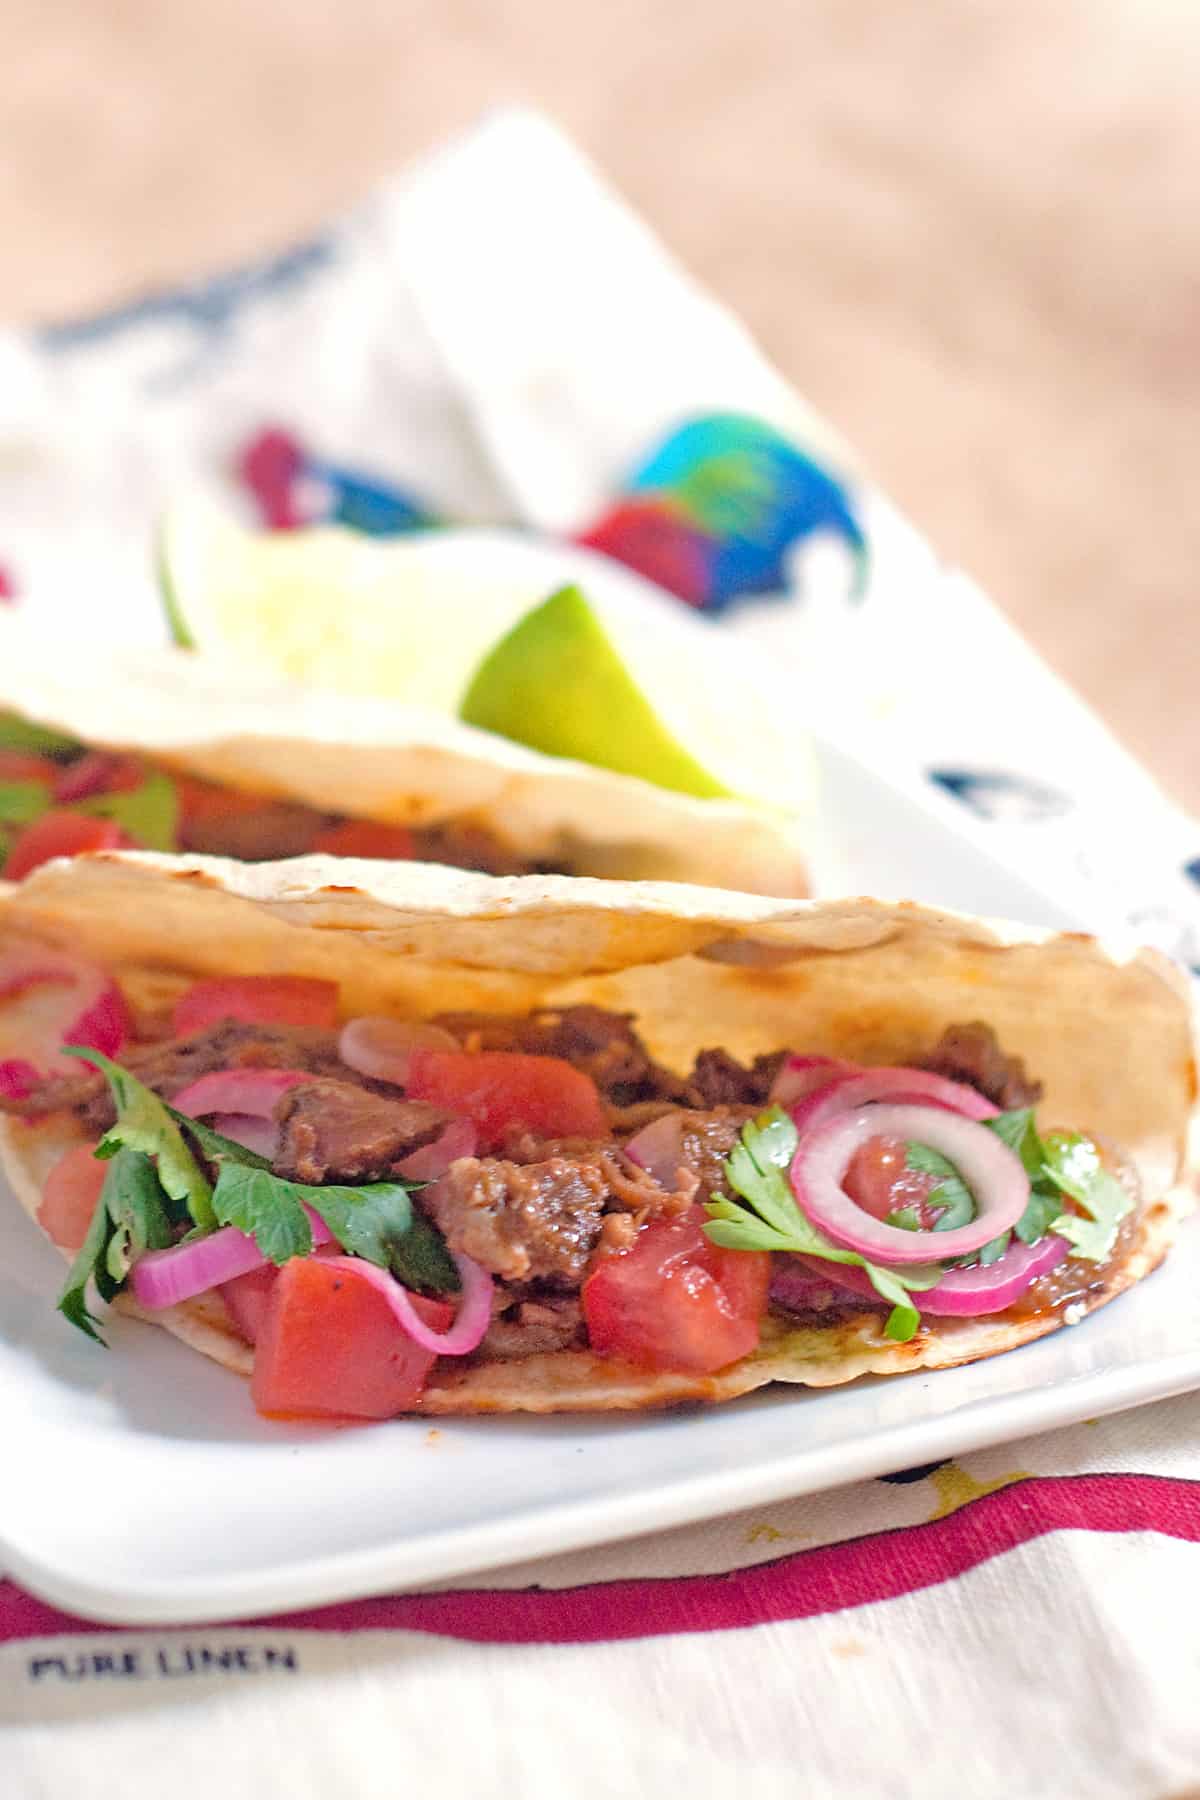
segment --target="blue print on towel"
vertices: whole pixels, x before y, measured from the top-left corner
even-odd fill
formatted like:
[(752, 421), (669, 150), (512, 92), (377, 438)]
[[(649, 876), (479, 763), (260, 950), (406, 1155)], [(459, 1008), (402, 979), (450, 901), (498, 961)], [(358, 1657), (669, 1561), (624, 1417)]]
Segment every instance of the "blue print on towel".
[(1031, 823), (1064, 816), (1072, 810), (1073, 803), (1067, 795), (1045, 783), (1011, 772), (996, 770), (945, 767), (927, 770), (929, 779), (967, 806), (979, 817), (993, 823)]
[(740, 596), (785, 593), (789, 586), (789, 560), (799, 545), (821, 533), (834, 535), (850, 550), (854, 565), (852, 596), (861, 594), (868, 567), (868, 544), (847, 487), (770, 426), (750, 416), (721, 413), (698, 417), (677, 428), (633, 471), (613, 507), (577, 541), (614, 557), (701, 609), (718, 611)]

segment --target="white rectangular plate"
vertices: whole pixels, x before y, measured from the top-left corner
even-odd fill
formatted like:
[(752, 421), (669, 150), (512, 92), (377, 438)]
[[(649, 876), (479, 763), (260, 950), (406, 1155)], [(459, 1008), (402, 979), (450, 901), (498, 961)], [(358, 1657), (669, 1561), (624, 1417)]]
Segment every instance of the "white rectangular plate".
[[(503, 1418), (429, 1425), (406, 1420), (360, 1430), (281, 1426), (255, 1417), (245, 1385), (151, 1328), (114, 1319), (107, 1353), (68, 1329), (50, 1305), (62, 1266), (8, 1194), (0, 1187), (0, 1380), (6, 1451), (0, 1485), (0, 1563), (31, 1590), (72, 1611), (114, 1622), (203, 1622), (267, 1613), (420, 1584), (680, 1523), (932, 1460), (1200, 1387), (1200, 1233), (1191, 1230), (1160, 1273), (1096, 1317), (1032, 1346), (969, 1368), (813, 1391), (779, 1388), (718, 1409), (590, 1420)], [(1070, 929), (1081, 921), (995, 861), (952, 803), (881, 780), (843, 751), (818, 745), (830, 815), (839, 825), (839, 867), (825, 876), (844, 890), (903, 896)]]

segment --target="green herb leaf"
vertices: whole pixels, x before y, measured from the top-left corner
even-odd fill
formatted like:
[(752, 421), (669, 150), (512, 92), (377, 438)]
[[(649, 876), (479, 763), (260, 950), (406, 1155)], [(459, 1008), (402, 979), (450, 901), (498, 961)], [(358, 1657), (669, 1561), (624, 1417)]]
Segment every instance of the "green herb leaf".
[(976, 1259), (979, 1264), (986, 1267), (997, 1261), (1009, 1248), (1011, 1241), (1011, 1233), (1007, 1231), (985, 1244), (978, 1253)]
[(1048, 1191), (1044, 1185), (1033, 1187), (1025, 1210), (1013, 1228), (1019, 1240), (1026, 1245), (1031, 1245), (1039, 1241), (1051, 1228), (1054, 1220), (1061, 1213), (1061, 1197), (1057, 1191)]
[(196, 1142), (207, 1161), (220, 1164), (227, 1161), (246, 1168), (270, 1170), (272, 1165), (268, 1159), (217, 1132), (200, 1120), (185, 1114), (168, 1105), (166, 1109), (177, 1125)]
[(125, 1148), (110, 1160), (101, 1197), (113, 1225), (113, 1233), (105, 1252), (105, 1266), (113, 1281), (119, 1285), (126, 1279), (134, 1261), (145, 1249), (164, 1249), (174, 1243), (174, 1232), (164, 1204), (164, 1193), (152, 1162), (142, 1153)]
[(158, 1179), (168, 1195), (184, 1206), (195, 1226), (206, 1233), (216, 1226), (211, 1186), (185, 1143), (167, 1106), (149, 1089), (105, 1055), (88, 1047), (66, 1045), (61, 1053), (90, 1063), (106, 1075), (117, 1113), (117, 1121), (100, 1142), (96, 1154), (111, 1158), (123, 1147), (155, 1157)]
[(406, 1284), (438, 1291), (457, 1290), (461, 1282), (440, 1234), (413, 1206), (408, 1187), (401, 1183), (375, 1183), (359, 1188), (334, 1186), (297, 1188), (304, 1200), (318, 1212), (345, 1250), (383, 1267), (389, 1267)]
[(36, 723), (12, 711), (0, 710), (0, 749), (34, 752), (58, 758), (66, 758), (81, 749), (77, 741)]
[(982, 1123), (1019, 1156), (1032, 1182), (1041, 1174), (1044, 1160), (1043, 1146), (1036, 1127), (1033, 1108), (1027, 1107), (999, 1114)]
[(51, 803), (50, 789), (43, 783), (32, 781), (28, 782), (0, 782), (0, 825), (8, 827), (20, 827), (32, 822), (48, 809)]
[(233, 1225), (253, 1238), (263, 1255), (279, 1266), (294, 1257), (310, 1255), (313, 1248), (312, 1231), (302, 1203), (303, 1190), (265, 1170), (244, 1167), (229, 1161), (222, 1161), (212, 1199), (217, 1221), (222, 1225)]
[(915, 1333), (920, 1320), (909, 1294), (935, 1285), (944, 1272), (934, 1265), (917, 1265), (901, 1270), (880, 1268), (855, 1252), (836, 1247), (806, 1216), (795, 1201), (787, 1175), (798, 1142), (794, 1123), (780, 1107), (772, 1107), (744, 1127), (739, 1142), (724, 1164), (728, 1184), (749, 1204), (743, 1206), (725, 1196), (713, 1195), (706, 1204), (705, 1234), (715, 1243), (728, 1249), (799, 1253), (863, 1269), (881, 1296), (894, 1304), (887, 1331), (904, 1342)]
[(97, 794), (75, 803), (73, 810), (113, 821), (140, 846), (154, 850), (173, 851), (178, 843), (179, 803), (176, 785), (170, 777), (159, 771), (153, 771), (133, 790)]
[(889, 1212), (886, 1216), (884, 1222), (896, 1228), (912, 1231), (918, 1231), (924, 1229), (917, 1206), (909, 1205)]
[[(951, 1230), (970, 1223), (976, 1217), (976, 1207), (973, 1195), (954, 1164), (942, 1154), (931, 1147), (916, 1141), (906, 1145), (906, 1165), (910, 1170), (939, 1177), (939, 1183), (926, 1197), (926, 1207), (940, 1209), (940, 1215), (931, 1227), (935, 1230)], [(921, 1229), (918, 1217), (915, 1229)]]
[(1077, 1256), (1100, 1262), (1110, 1255), (1121, 1220), (1131, 1211), (1134, 1202), (1122, 1184), (1103, 1165), (1096, 1143), (1077, 1132), (1053, 1132), (1044, 1141), (1044, 1175), (1085, 1210), (1086, 1218), (1074, 1213), (1060, 1213), (1048, 1227), (1071, 1243)]
[(213, 1202), (219, 1223), (233, 1225), (253, 1236), (262, 1253), (277, 1264), (312, 1251), (312, 1235), (305, 1205), (317, 1212), (346, 1251), (391, 1271), (407, 1286), (439, 1292), (456, 1291), (461, 1284), (454, 1264), (437, 1229), (413, 1207), (408, 1186), (398, 1182), (375, 1183), (361, 1187), (313, 1186), (292, 1182), (264, 1170), (221, 1161)]
[(56, 1304), (58, 1309), (68, 1321), (102, 1346), (105, 1342), (87, 1305), (87, 1288), (93, 1278), (102, 1299), (111, 1299), (118, 1286), (107, 1271), (107, 1250), (115, 1229), (102, 1192), (97, 1202), (87, 1234), (71, 1265)]

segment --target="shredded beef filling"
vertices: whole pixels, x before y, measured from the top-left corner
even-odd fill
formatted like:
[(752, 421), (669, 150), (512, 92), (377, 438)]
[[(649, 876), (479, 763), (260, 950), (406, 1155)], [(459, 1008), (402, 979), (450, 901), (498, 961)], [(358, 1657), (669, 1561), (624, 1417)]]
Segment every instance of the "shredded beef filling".
[(431, 1140), (450, 1122), (450, 1115), (427, 1102), (383, 1097), (349, 1081), (320, 1077), (289, 1089), (282, 1095), (273, 1115), (280, 1126), (279, 1144), (272, 1164), (276, 1173), (311, 1186), (328, 1181), (350, 1183), (378, 1179), (391, 1173), (395, 1162)]
[(915, 1065), (973, 1087), (1004, 1112), (1033, 1105), (1043, 1096), (1043, 1085), (1028, 1076), (1021, 1058), (1008, 1054), (1002, 1049), (992, 1028), (983, 1022), (949, 1025), (929, 1056)]
[[(416, 1198), (456, 1251), (468, 1254), (499, 1279), (499, 1310), (484, 1353), (524, 1354), (577, 1341), (581, 1327), (573, 1298), (597, 1249), (624, 1249), (650, 1217), (673, 1215), (725, 1188), (724, 1165), (745, 1122), (763, 1108), (785, 1052), (761, 1056), (747, 1067), (719, 1047), (702, 1050), (687, 1077), (679, 1077), (655, 1063), (628, 1015), (579, 1006), (520, 1015), (449, 1012), (437, 1020), (471, 1050), (513, 1050), (565, 1058), (592, 1078), (608, 1101), (614, 1135), (608, 1138), (545, 1140), (526, 1130), (510, 1131), (499, 1156), (461, 1159)], [(282, 1095), (274, 1114), (280, 1129), (275, 1172), (307, 1184), (364, 1182), (388, 1176), (405, 1156), (436, 1138), (451, 1115), (358, 1074), (340, 1061), (333, 1031), (226, 1022), (188, 1038), (134, 1046), (122, 1053), (121, 1062), (163, 1098), (171, 1099), (203, 1073), (233, 1068), (299, 1068), (313, 1077)], [(1006, 1055), (986, 1024), (950, 1026), (921, 1066), (972, 1085), (1003, 1109), (1032, 1104), (1042, 1092), (1018, 1059)], [(107, 1085), (99, 1075), (81, 1070), (79, 1076), (48, 1080), (27, 1100), (0, 1100), (0, 1110), (31, 1118), (70, 1108), (92, 1136), (108, 1128), (114, 1117)], [(642, 1124), (678, 1108), (681, 1126), (678, 1165), (667, 1185), (630, 1160), (622, 1146)]]
[[(190, 1037), (127, 1047), (120, 1054), (121, 1064), (164, 1099), (170, 1100), (200, 1076), (215, 1071), (240, 1068), (302, 1069), (313, 1073), (357, 1080), (338, 1057), (336, 1033), (315, 1028), (251, 1024), (230, 1020)], [(31, 1118), (62, 1110), (74, 1111), (89, 1132), (97, 1134), (111, 1127), (115, 1115), (107, 1083), (99, 1073), (81, 1067), (80, 1075), (46, 1080), (27, 1098), (16, 1102), (0, 1096), (0, 1110)]]
[(501, 1278), (509, 1281), (550, 1280), (571, 1288), (580, 1285), (599, 1237), (606, 1193), (605, 1179), (594, 1163), (553, 1156), (544, 1161), (523, 1165), (499, 1159), (462, 1158), (421, 1195), (422, 1203), (453, 1249), (468, 1255)]

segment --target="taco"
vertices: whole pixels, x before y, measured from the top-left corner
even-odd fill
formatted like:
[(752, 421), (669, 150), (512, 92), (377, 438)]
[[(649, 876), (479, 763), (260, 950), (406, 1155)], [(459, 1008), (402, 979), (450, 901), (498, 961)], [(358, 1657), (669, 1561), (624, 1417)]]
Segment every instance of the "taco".
[(91, 1288), (252, 1379), (254, 1400), (267, 1414), (360, 1416), (634, 1408), (737, 1396), (774, 1380), (828, 1386), (857, 1376), (950, 1366), (1013, 1348), (1080, 1319), (1155, 1269), (1189, 1207), (1197, 1054), (1186, 978), (1160, 954), (871, 899), (790, 903), (682, 886), (485, 875), (314, 858), (261, 866), (117, 853), (52, 864), (0, 899), (3, 1154), (16, 1194), (74, 1261), (59, 1305), (84, 1330), (101, 1331)]
[(500, 875), (548, 871), (619, 878), (690, 880), (791, 897), (809, 892), (806, 858), (816, 831), (803, 780), (794, 815), (720, 798), (698, 799), (590, 765), (544, 755), (429, 709), (330, 694), (254, 676), (229, 663), (168, 649), (103, 654), (48, 642), (16, 621), (0, 619), (0, 875), (15, 881), (52, 857), (127, 847), (221, 855), (256, 862), (310, 853), (434, 861)]

